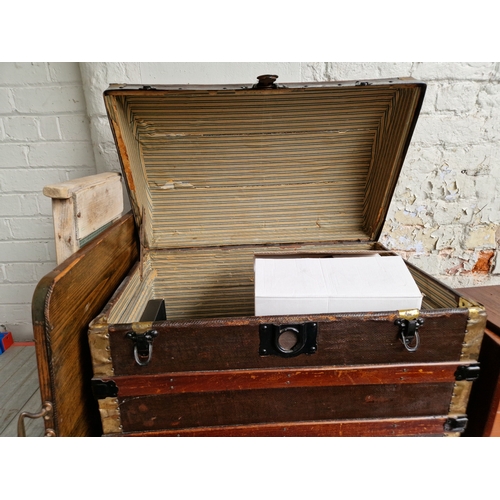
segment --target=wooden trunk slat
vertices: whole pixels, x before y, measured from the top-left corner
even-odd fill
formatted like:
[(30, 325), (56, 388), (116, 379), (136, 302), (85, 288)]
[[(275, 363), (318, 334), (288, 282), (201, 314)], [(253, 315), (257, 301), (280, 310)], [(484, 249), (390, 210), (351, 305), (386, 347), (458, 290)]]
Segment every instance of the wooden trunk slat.
[[(133, 343), (124, 336), (133, 329), (132, 325), (110, 325), (110, 343), (115, 375), (151, 375), (164, 372), (207, 371), (211, 370), (285, 368), (308, 366), (410, 363), (436, 363), (459, 361), (468, 315), (467, 309), (449, 311), (422, 311), (421, 317), (426, 319), (419, 331), (421, 342), (418, 351), (409, 353), (399, 340), (399, 330), (394, 324), (397, 314), (389, 315), (382, 313), (327, 316), (259, 318), (228, 318), (224, 320), (159, 323), (154, 325), (159, 335), (154, 339), (152, 361), (146, 366), (137, 366), (133, 356)], [(318, 321), (317, 350), (315, 354), (286, 358), (259, 355), (259, 323), (293, 324), (305, 321)]]
[(193, 429), (185, 429), (165, 430), (153, 432), (142, 431), (138, 433), (132, 432), (122, 434), (125, 438), (138, 436), (147, 437), (274, 437), (282, 436), (287, 437), (346, 437), (355, 436), (359, 437), (412, 436), (440, 436), (444, 434), (443, 429), (446, 419), (445, 417), (432, 417), (430, 418), (398, 419), (383, 419), (371, 420), (367, 419), (314, 422), (282, 422), (274, 424), (239, 426), (205, 427)]
[(112, 379), (118, 387), (120, 397), (172, 394), (244, 390), (300, 387), (326, 387), (358, 385), (397, 384), (413, 384), (447, 382), (453, 382), (458, 365), (454, 363), (446, 364), (405, 365), (350, 367), (327, 367), (295, 369), (222, 371), (218, 372), (165, 373), (156, 375), (141, 375), (116, 377)]
[(364, 418), (397, 418), (447, 415), (454, 383), (425, 383), (423, 384), (400, 384), (270, 389), (259, 389), (248, 391), (236, 391), (180, 394), (122, 398), (118, 397), (123, 432), (229, 425), (244, 425), (290, 421), (305, 421)]
[(138, 257), (133, 217), (129, 214), (116, 221), (112, 226), (42, 279), (35, 290), (32, 311), (42, 401), (51, 401), (54, 407), (54, 416), (46, 421), (46, 428), (54, 429), (59, 436), (74, 436), (97, 435), (102, 433), (98, 407), (91, 391), (92, 366), (87, 338), (88, 324), (102, 309)]

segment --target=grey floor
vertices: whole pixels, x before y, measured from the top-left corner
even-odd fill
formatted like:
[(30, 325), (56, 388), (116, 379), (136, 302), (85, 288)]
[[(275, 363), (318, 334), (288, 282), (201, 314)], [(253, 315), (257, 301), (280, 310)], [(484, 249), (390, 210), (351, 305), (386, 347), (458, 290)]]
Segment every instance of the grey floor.
[[(19, 414), (24, 411), (37, 414), (41, 409), (41, 402), (35, 352), (35, 346), (21, 346), (13, 345), (0, 355), (0, 437), (17, 437), (17, 424)], [(26, 437), (41, 437), (44, 433), (44, 427), (42, 419), (31, 419), (25, 418)]]

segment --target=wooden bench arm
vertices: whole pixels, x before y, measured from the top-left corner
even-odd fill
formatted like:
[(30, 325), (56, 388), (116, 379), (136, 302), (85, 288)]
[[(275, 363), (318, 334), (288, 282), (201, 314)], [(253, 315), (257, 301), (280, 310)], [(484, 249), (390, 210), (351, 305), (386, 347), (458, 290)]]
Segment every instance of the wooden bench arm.
[(45, 186), (42, 193), (52, 199), (57, 265), (65, 260), (94, 237), (122, 214), (123, 210), (123, 194), (120, 174), (113, 172), (99, 174), (51, 185)]

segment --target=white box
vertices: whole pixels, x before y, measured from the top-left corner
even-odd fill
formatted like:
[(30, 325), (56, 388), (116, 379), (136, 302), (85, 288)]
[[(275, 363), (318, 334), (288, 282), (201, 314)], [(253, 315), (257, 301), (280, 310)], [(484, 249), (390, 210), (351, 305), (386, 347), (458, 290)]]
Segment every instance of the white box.
[(350, 312), (369, 312), (420, 309), (422, 301), (422, 295), (402, 258), (398, 256), (373, 254), (363, 255), (302, 258), (274, 257), (268, 256), (255, 258), (255, 316), (313, 314)]

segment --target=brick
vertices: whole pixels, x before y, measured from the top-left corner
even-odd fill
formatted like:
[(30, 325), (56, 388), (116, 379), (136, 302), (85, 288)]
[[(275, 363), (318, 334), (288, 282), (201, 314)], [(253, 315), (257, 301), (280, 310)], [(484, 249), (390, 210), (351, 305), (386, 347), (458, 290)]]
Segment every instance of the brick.
[(4, 267), (5, 277), (2, 283), (32, 283), (36, 282), (35, 273), (35, 263), (14, 263), (12, 264), (5, 264)]
[(87, 141), (91, 144), (90, 125), (89, 119), (84, 115), (68, 115), (59, 117), (60, 130), (62, 135), (62, 139), (68, 141)]
[(79, 63), (73, 62), (48, 62), (48, 68), (50, 77), (50, 81), (58, 83), (81, 82), (81, 76), (80, 72)]
[(53, 169), (45, 168), (36, 169), (27, 167), (20, 169), (8, 169), (0, 170), (0, 190), (8, 193), (23, 192), (25, 193), (42, 192), (44, 186), (49, 184), (67, 181), (66, 171), (63, 169)]
[(11, 232), (14, 239), (19, 240), (33, 240), (50, 239), (54, 237), (53, 220), (52, 218), (36, 217), (38, 218), (15, 218), (10, 220)]
[(427, 85), (421, 110), (421, 114), (427, 114), (435, 112), (435, 107), (437, 98), (440, 88), (439, 84), (435, 82), (426, 82)]
[(55, 242), (53, 239), (48, 242), (47, 243), (47, 250), (48, 258), (45, 260), (50, 261), (54, 261), (54, 263), (57, 259), (55, 246)]
[(50, 262), (36, 263), (10, 263), (4, 265), (4, 276), (3, 283), (38, 283), (42, 278), (56, 267), (56, 261), (48, 261)]
[(37, 215), (41, 212), (38, 207), (37, 199), (36, 195), (26, 194), (2, 194), (0, 205), (0, 217), (11, 216), (24, 216)]
[(20, 113), (27, 114), (45, 114), (67, 112), (81, 112), (85, 111), (85, 100), (82, 87), (79, 85), (69, 85), (65, 86), (44, 87), (32, 88), (19, 88), (13, 90), (14, 101), (16, 110)]
[[(53, 270), (57, 265), (56, 260), (50, 260), (43, 263), (34, 263), (35, 281), (38, 283), (42, 278)], [(51, 253), (50, 248), (53, 242), (49, 242), (49, 253)], [(55, 246), (54, 248), (54, 254), (55, 252)]]
[(436, 244), (435, 246), (436, 250), (441, 250), (449, 248), (458, 248), (462, 239), (464, 230), (463, 226), (457, 225), (443, 225), (436, 229), (431, 235), (432, 237), (436, 239)]
[(96, 161), (96, 167), (101, 171), (120, 171), (121, 168), (115, 144), (113, 143), (106, 143), (102, 144), (98, 144), (95, 149), (96, 155), (95, 157)]
[[(0, 88), (0, 114), (9, 114), (13, 112), (13, 100), (12, 98), (10, 89), (6, 88)], [(0, 67), (1, 69), (1, 65), (0, 63)]]
[[(194, 64), (183, 62), (174, 62), (165, 64), (150, 62), (143, 62), (139, 63), (114, 63), (108, 66), (108, 78), (115, 78), (114, 82), (118, 77), (122, 81), (130, 82), (139, 75), (143, 82), (180, 84), (185, 83), (208, 83), (218, 84), (222, 83), (235, 84), (252, 84), (257, 82), (257, 75), (273, 73), (279, 75), (279, 82), (299, 81), (300, 76), (300, 65), (296, 63), (276, 62), (248, 62), (243, 65), (235, 62), (203, 62)], [(140, 75), (136, 74), (140, 69)]]
[(475, 62), (469, 63), (451, 62), (427, 62), (425, 63), (416, 63), (413, 67), (412, 77), (425, 81), (430, 80), (481, 80), (485, 81), (490, 79), (496, 72), (495, 63), (489, 63)]
[(500, 162), (500, 152), (499, 148), (494, 147), (490, 144), (479, 144), (475, 145), (465, 144), (455, 147), (448, 147), (444, 149), (444, 160), (456, 170), (469, 177), (490, 176), (496, 172), (495, 165)]
[(102, 95), (110, 83), (125, 83), (138, 82), (142, 81), (140, 71), (140, 66), (136, 63), (116, 63), (91, 62), (87, 63), (80, 63), (80, 69), (83, 83), (87, 97), (87, 112), (89, 116), (106, 115), (104, 103)]
[(14, 305), (0, 305), (0, 324), (26, 322), (31, 318), (31, 304), (16, 304)]
[(2, 62), (0, 65), (0, 84), (23, 85), (48, 82), (47, 65), (45, 62)]
[(39, 138), (38, 124), (35, 118), (23, 116), (18, 116), (14, 117), (7, 117), (3, 118), (4, 128), (7, 141), (23, 141), (21, 142), (37, 141)]
[(485, 84), (487, 85), (482, 86), (477, 98), (478, 105), (480, 112), (485, 112), (488, 116), (492, 113), (500, 108), (500, 84), (498, 83)]
[(36, 199), (38, 207), (38, 213), (43, 216), (52, 216), (52, 200), (48, 197), (42, 194), (37, 194)]
[(388, 62), (382, 63), (378, 62), (362, 62), (348, 63), (329, 62), (325, 63), (306, 63), (302, 69), (303, 75), (305, 80), (322, 81), (328, 80), (332, 81), (347, 80), (373, 79), (380, 78), (394, 78), (402, 76), (407, 76), (411, 73), (412, 63), (406, 63)]
[(8, 240), (12, 238), (12, 234), (9, 223), (10, 223), (10, 220), (4, 219), (0, 219), (0, 240)]
[(92, 146), (91, 143), (79, 142), (58, 142), (50, 143), (37, 143), (29, 145), (28, 156), (28, 161), (30, 166), (35, 167), (65, 167), (92, 166), (95, 164)]
[[(4, 143), (0, 145), (0, 168), (6, 168), (4, 169), (24, 167), (28, 165), (26, 153), (27, 153), (27, 146), (20, 144), (10, 144)], [(0, 187), (0, 191), (2, 191), (1, 185)]]
[(6, 241), (8, 242), (0, 241), (0, 253), (3, 263), (20, 262), (45, 262), (49, 260), (56, 260), (49, 258), (47, 242), (41, 241)]
[(58, 120), (56, 116), (42, 116), (38, 118), (39, 125), (40, 137), (42, 140), (53, 141), (57, 141), (61, 140), (61, 133), (59, 127)]
[(422, 115), (417, 123), (413, 137), (413, 142), (428, 146), (444, 144), (449, 145), (461, 145), (481, 142), (484, 136), (484, 129), (485, 119), (472, 116), (462, 117), (458, 116), (434, 114), (434, 115)]
[(110, 125), (107, 116), (93, 116), (91, 122), (91, 126), (94, 132), (97, 136), (98, 143), (101, 144), (114, 145), (114, 139), (112, 134)]
[(443, 85), (439, 90), (436, 101), (436, 111), (452, 111), (456, 113), (464, 113), (473, 111), (476, 107), (476, 103), (480, 89), (479, 83), (471, 83), (457, 82)]
[(5, 304), (17, 304), (30, 303), (32, 299), (33, 294), (36, 284), (0, 284), (0, 303)]

